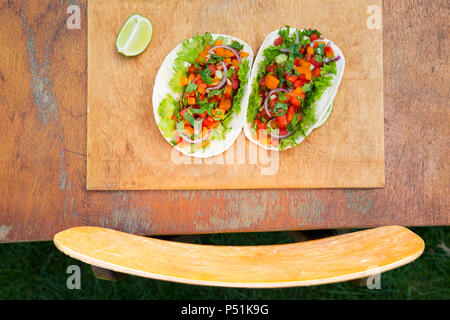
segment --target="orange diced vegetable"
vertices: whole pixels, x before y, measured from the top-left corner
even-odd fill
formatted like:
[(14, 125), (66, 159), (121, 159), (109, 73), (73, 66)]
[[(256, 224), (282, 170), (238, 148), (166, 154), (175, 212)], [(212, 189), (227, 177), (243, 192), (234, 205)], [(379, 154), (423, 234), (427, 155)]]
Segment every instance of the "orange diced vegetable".
[(311, 72), (309, 69), (308, 72), (305, 73), (305, 76), (307, 80), (311, 80), (312, 77)]
[(233, 86), (227, 85), (224, 92), (224, 95), (231, 97), (232, 93), (232, 87)]
[(239, 67), (239, 63), (237, 59), (233, 59), (232, 58), (231, 63), (237, 70)]
[(187, 99), (188, 105), (195, 105), (196, 103), (196, 99), (194, 97), (190, 97)]
[(218, 108), (224, 110), (224, 113), (231, 108), (231, 99), (225, 96), (223, 96), (219, 104)]
[(214, 109), (212, 113), (213, 113), (214, 117), (222, 119), (225, 117), (225, 111), (223, 109), (219, 108), (215, 109)]
[(299, 66), (304, 67), (305, 67), (305, 66), (309, 68), (311, 64), (310, 62), (303, 59), (300, 59), (299, 64)]
[(294, 96), (300, 95), (304, 92), (303, 91), (301, 87), (298, 87), (290, 93), (293, 97)]
[(308, 47), (307, 49), (307, 53), (311, 55), (314, 54), (314, 48), (312, 47)]
[(219, 39), (216, 40), (214, 45), (217, 46), (218, 45), (222, 45), (223, 44), (223, 40)]
[(184, 76), (184, 77), (181, 78), (180, 81), (181, 86), (187, 86), (189, 82), (188, 78)]
[(231, 58), (225, 58), (224, 61), (226, 64), (230, 64), (231, 62)]
[(225, 53), (225, 57), (229, 58), (234, 57), (234, 53), (230, 50), (225, 50), (224, 53)]
[(267, 75), (265, 78), (265, 84), (269, 89), (273, 89), (277, 88), (280, 81), (274, 76), (272, 75)]
[(195, 74), (194, 73), (190, 73), (188, 79), (189, 81), (193, 82), (195, 79)]
[(186, 124), (183, 130), (183, 133), (187, 135), (189, 135), (189, 136), (194, 134), (194, 129), (190, 126), (186, 126)]
[(239, 53), (240, 57), (245, 58), (249, 56), (249, 53), (245, 52), (246, 51), (242, 51)]
[(225, 56), (225, 50), (222, 48), (216, 48), (214, 51), (216, 55), (223, 56), (221, 57)]

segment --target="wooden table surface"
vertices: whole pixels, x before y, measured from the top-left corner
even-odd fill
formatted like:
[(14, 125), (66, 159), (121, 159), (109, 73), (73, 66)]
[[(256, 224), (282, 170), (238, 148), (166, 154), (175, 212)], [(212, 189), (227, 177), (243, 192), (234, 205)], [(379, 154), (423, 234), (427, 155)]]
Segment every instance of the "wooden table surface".
[[(12, 1), (0, 0), (0, 242), (50, 240), (56, 232), (73, 226), (88, 225), (107, 227), (139, 234), (172, 234), (361, 227), (397, 224), (409, 226), (450, 224), (449, 197), (450, 170), (449, 165), (449, 38), (448, 18), (450, 2), (431, 0), (425, 1), (401, 0), (383, 1), (384, 83), (386, 188), (360, 190), (344, 189), (164, 191), (104, 192), (86, 190), (87, 10), (86, 0), (62, 1)], [(66, 27), (67, 7), (73, 3), (81, 8), (81, 30), (71, 30)]]

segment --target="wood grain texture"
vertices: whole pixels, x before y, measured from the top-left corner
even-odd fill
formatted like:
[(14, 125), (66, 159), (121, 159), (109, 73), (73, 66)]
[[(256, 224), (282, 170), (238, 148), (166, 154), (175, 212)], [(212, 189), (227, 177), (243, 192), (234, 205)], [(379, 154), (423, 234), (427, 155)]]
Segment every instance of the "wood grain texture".
[(63, 231), (55, 235), (54, 242), (58, 249), (72, 257), (93, 265), (118, 272), (156, 279), (199, 285), (234, 287), (267, 288), (318, 285), (366, 277), (399, 267), (412, 261), (421, 255), (424, 249), (424, 243), (422, 239), (404, 227), (389, 226), (300, 243), (277, 245), (255, 246), (217, 246), (180, 243), (149, 238), (97, 227), (78, 227)]
[(382, 189), (360, 190), (352, 189), (346, 190), (334, 189), (158, 191), (121, 192), (86, 191), (87, 63), (87, 5), (85, 1), (70, 1), (81, 8), (81, 30), (68, 30), (65, 26), (68, 1), (10, 1), (0, 0), (0, 242), (49, 240), (59, 231), (75, 226), (88, 225), (102, 226), (138, 234), (175, 234), (364, 227), (394, 224), (412, 226), (450, 224), (449, 188), (450, 174), (448, 88), (449, 61), (448, 20), (450, 6), (446, 0), (413, 1), (409, 0), (383, 1), (383, 29), (386, 187)]
[[(368, 5), (376, 5), (381, 9), (381, 0), (346, 0), (342, 2), (330, 0), (311, 1), (307, 0), (284, 1), (274, 4), (269, 1), (190, 1), (185, 3), (177, 1), (129, 1), (93, 0), (88, 3), (88, 89), (87, 190), (201, 189), (214, 189), (379, 187), (384, 187), (383, 98), (382, 29), (368, 29)], [(161, 135), (153, 117), (153, 107), (151, 101), (156, 74), (163, 60), (174, 47), (185, 39), (207, 31), (232, 35), (248, 42), (256, 53), (267, 34), (286, 24), (297, 27), (310, 27), (318, 29), (341, 48), (346, 58), (346, 66), (341, 86), (335, 98), (332, 115), (325, 125), (313, 131), (300, 146), (281, 152), (267, 152), (255, 147), (242, 135), (227, 152), (203, 161), (184, 156), (169, 145)], [(136, 58), (125, 58), (116, 51), (113, 45), (122, 24), (134, 11), (150, 18), (155, 31), (152, 41), (146, 52)], [(187, 10), (196, 18), (194, 24), (186, 15)], [(291, 10), (298, 5), (302, 10)], [(159, 14), (171, 11), (171, 15)]]

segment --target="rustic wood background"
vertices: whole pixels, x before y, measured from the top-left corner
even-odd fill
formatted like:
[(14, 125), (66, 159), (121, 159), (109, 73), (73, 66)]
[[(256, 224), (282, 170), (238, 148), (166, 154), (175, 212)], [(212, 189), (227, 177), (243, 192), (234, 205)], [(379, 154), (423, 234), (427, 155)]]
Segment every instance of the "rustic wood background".
[[(321, 0), (312, 2), (308, 0), (244, 2), (238, 0), (216, 1), (191, 0), (185, 3), (176, 0), (159, 2), (130, 0), (90, 0), (88, 10), (88, 71), (87, 190), (207, 189), (298, 188), (383, 187), (385, 182), (383, 134), (383, 66), (382, 27), (369, 29), (367, 9), (371, 4), (381, 8), (381, 0)], [(155, 123), (152, 106), (153, 88), (157, 72), (163, 60), (177, 44), (197, 33), (202, 34), (207, 31), (233, 35), (249, 43), (256, 53), (268, 33), (285, 25), (316, 27), (344, 51), (346, 66), (341, 85), (335, 98), (332, 115), (322, 127), (313, 131), (300, 146), (281, 152), (267, 152), (249, 142), (242, 131), (239, 139), (224, 153), (203, 161), (197, 161), (178, 152), (164, 140)], [(117, 52), (113, 44), (124, 21), (136, 11), (152, 19), (154, 31), (153, 38), (146, 52), (135, 58), (125, 58)], [(186, 11), (196, 18), (194, 23), (186, 17)], [(302, 10), (291, 10), (297, 6)]]
[[(97, 225), (140, 234), (165, 234), (361, 227), (392, 224), (411, 225), (449, 225), (449, 128), (448, 85), (449, 63), (448, 18), (450, 11), (449, 2), (445, 0), (414, 1), (410, 0), (383, 1), (384, 84), (386, 187), (382, 189), (360, 190), (325, 189), (319, 190), (174, 191), (141, 191), (137, 192), (109, 191), (86, 192), (87, 10), (86, 1), (2, 1), (0, 8), (0, 241), (49, 240), (58, 231), (78, 225)], [(66, 29), (67, 8), (71, 3), (81, 7), (81, 30)]]

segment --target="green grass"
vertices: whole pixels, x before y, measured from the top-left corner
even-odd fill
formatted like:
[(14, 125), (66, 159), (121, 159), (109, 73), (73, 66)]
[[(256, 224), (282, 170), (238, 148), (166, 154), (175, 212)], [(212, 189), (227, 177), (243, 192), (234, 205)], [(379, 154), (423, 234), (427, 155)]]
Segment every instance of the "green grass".
[[(426, 246), (424, 254), (414, 262), (403, 267), (381, 274), (381, 290), (370, 290), (365, 287), (360, 287), (351, 282), (311, 287), (303, 287), (279, 289), (243, 289), (194, 286), (147, 279), (130, 276), (117, 282), (102, 281), (94, 277), (89, 266), (67, 256), (58, 251), (51, 242), (4, 244), (0, 244), (0, 299), (450, 299), (450, 255), (440, 246), (443, 244), (450, 248), (450, 227), (411, 228), (425, 240)], [(223, 234), (204, 235), (200, 236), (198, 243), (235, 245), (277, 244), (291, 242), (285, 233), (279, 232), (271, 233)], [(67, 276), (66, 269), (71, 264), (79, 265), (81, 269), (81, 290), (69, 290), (66, 286)]]

